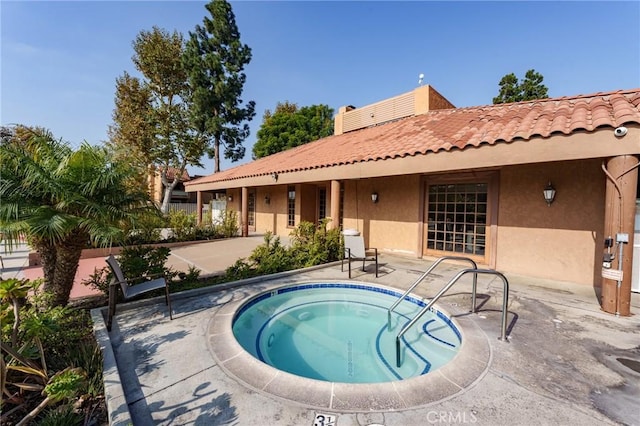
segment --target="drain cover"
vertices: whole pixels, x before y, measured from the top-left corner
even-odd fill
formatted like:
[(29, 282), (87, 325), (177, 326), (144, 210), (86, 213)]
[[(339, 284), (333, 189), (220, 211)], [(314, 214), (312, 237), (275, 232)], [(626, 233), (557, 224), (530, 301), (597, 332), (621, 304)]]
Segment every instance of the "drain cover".
[(626, 367), (638, 373), (640, 373), (640, 361), (633, 360), (625, 358), (617, 358), (615, 359)]

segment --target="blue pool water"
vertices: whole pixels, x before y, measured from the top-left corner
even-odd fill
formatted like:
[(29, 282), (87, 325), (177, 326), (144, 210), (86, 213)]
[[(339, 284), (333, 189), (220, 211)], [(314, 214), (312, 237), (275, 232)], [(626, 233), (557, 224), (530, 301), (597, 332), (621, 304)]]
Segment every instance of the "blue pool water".
[(371, 383), (400, 380), (428, 373), (445, 364), (455, 356), (461, 344), (461, 335), (455, 325), (443, 314), (436, 310), (426, 313), (403, 337), (401, 346), (402, 366), (397, 369), (395, 342), (396, 335), (426, 303), (408, 295), (392, 314), (391, 331), (387, 326), (387, 309), (403, 294), (390, 289), (363, 284), (319, 283), (290, 286), (264, 293), (249, 300), (236, 313), (233, 323), (233, 333), (242, 347), (258, 359), (281, 370), (300, 376), (332, 382)]

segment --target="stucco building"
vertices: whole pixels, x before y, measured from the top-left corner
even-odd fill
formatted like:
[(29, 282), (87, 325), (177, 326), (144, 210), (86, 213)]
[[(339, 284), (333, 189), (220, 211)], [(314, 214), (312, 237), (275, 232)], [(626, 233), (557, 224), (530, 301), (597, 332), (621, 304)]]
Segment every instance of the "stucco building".
[[(452, 254), (467, 256), (498, 271), (594, 286), (606, 311), (629, 315), (629, 298), (632, 281), (634, 230), (639, 228), (637, 213), (639, 196), (638, 173), (640, 146), (640, 89), (582, 95), (500, 105), (457, 108), (427, 84), (411, 92), (360, 108), (342, 107), (335, 117), (335, 135), (186, 183), (186, 191), (199, 194), (223, 193), (229, 208), (239, 211), (243, 236), (252, 231), (286, 235), (302, 221), (316, 222), (325, 217), (332, 217), (332, 226), (359, 229), (368, 245), (384, 251), (419, 257), (436, 257)], [(618, 271), (617, 234), (627, 234), (621, 275)], [(605, 253), (616, 253), (610, 268), (602, 273)], [(545, 200), (544, 189), (555, 190), (554, 200)], [(621, 280), (621, 298), (616, 295), (617, 279)], [(605, 249), (605, 242), (611, 235), (614, 246)]]
[[(147, 178), (148, 190), (153, 201), (159, 205), (163, 202), (165, 187), (161, 180), (160, 170), (150, 165)], [(189, 193), (185, 191), (185, 183), (192, 179), (196, 179), (201, 176), (198, 175), (191, 177), (186, 169), (182, 175), (182, 177), (172, 192), (170, 203), (196, 203), (196, 199), (197, 197), (195, 193)], [(178, 170), (170, 166), (167, 173), (167, 178), (170, 184), (172, 183)], [(212, 196), (206, 195), (204, 197), (204, 202), (209, 202)]]

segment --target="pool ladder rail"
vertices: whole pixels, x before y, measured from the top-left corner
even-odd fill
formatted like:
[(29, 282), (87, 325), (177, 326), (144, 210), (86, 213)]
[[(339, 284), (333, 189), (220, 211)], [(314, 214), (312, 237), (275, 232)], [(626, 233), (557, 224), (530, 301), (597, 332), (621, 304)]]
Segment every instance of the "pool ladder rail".
[(503, 296), (500, 340), (507, 342), (506, 336), (507, 320), (507, 307), (509, 288), (509, 284), (507, 278), (500, 272), (490, 269), (478, 269), (476, 262), (469, 258), (456, 256), (445, 256), (436, 260), (426, 272), (422, 274), (388, 310), (388, 330), (391, 330), (391, 313), (406, 296), (415, 288), (444, 260), (454, 260), (470, 262), (473, 267), (458, 272), (430, 301), (396, 336), (396, 362), (398, 369), (402, 365), (400, 354), (400, 342), (402, 337), (425, 313), (429, 311), (432, 307), (439, 299), (443, 295), (463, 276), (472, 272), (473, 274), (471, 313), (476, 313), (477, 274), (484, 274), (499, 276), (503, 282)]

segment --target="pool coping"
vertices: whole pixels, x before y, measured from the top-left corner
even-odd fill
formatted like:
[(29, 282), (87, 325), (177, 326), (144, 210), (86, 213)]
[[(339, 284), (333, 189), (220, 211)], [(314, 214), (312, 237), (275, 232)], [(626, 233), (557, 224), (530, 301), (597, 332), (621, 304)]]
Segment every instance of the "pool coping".
[[(462, 344), (458, 353), (449, 363), (430, 373), (405, 380), (379, 383), (354, 384), (322, 381), (300, 377), (277, 369), (260, 361), (247, 352), (236, 340), (232, 331), (232, 322), (236, 312), (250, 297), (279, 288), (320, 282), (317, 280), (300, 280), (295, 282), (271, 283), (259, 289), (244, 287), (251, 294), (229, 301), (214, 312), (207, 327), (207, 345), (215, 362), (225, 374), (244, 386), (263, 395), (305, 407), (340, 412), (398, 411), (428, 406), (454, 397), (472, 387), (487, 374), (493, 355), (487, 336), (471, 317), (469, 313), (452, 306), (446, 308), (436, 305), (438, 310), (449, 317), (461, 333)], [(321, 280), (328, 283), (360, 284), (395, 291), (402, 291), (396, 288), (369, 282), (348, 280)], [(417, 300), (425, 300), (416, 293), (411, 293)]]
[[(90, 313), (92, 318), (94, 335), (103, 355), (103, 378), (105, 397), (110, 425), (119, 425), (128, 426), (132, 424), (131, 415), (119, 371), (115, 353), (113, 347), (113, 339), (119, 339), (118, 324), (117, 319), (113, 325), (113, 331), (109, 332), (106, 328), (107, 305), (92, 309)], [(268, 275), (263, 275), (215, 285), (187, 290), (171, 294), (172, 301), (187, 299), (222, 291), (232, 291), (238, 288), (248, 288), (252, 285), (261, 284), (272, 280), (287, 279), (300, 273), (324, 269), (339, 265), (341, 261), (335, 261), (310, 267), (280, 272)], [(117, 309), (118, 313), (137, 309), (146, 306), (164, 303), (164, 296), (157, 296), (152, 298), (144, 299), (118, 304)], [(215, 274), (202, 275), (203, 278)]]

